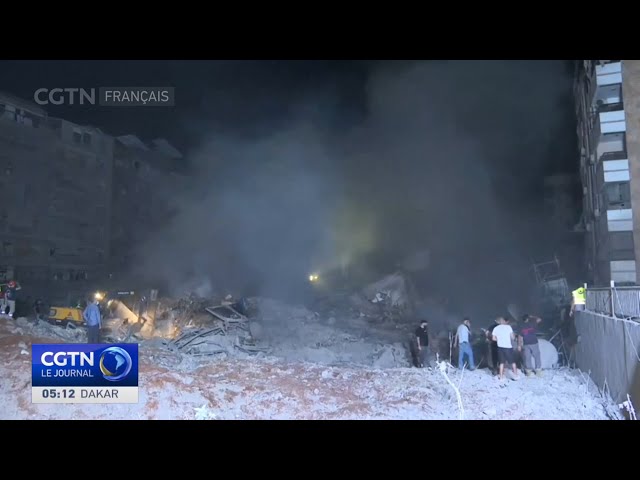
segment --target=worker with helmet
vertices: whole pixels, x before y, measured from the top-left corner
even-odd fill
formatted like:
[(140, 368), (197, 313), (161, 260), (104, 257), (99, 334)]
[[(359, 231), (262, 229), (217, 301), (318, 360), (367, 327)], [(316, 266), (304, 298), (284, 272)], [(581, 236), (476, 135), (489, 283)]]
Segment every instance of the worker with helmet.
[(21, 286), (14, 280), (8, 281), (7, 289), (5, 293), (5, 301), (9, 308), (8, 316), (13, 317), (15, 312), (15, 308), (17, 297), (17, 291), (21, 290)]
[(573, 316), (575, 310), (584, 310), (586, 307), (586, 289), (583, 285), (572, 292), (572, 301), (570, 313), (570, 316)]

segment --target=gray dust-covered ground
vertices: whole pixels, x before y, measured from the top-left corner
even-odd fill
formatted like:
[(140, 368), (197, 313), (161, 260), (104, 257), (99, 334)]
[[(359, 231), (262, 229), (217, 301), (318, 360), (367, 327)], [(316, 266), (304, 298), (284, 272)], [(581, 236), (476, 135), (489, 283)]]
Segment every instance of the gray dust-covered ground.
[[(0, 405), (0, 418), (5, 419), (461, 419), (598, 419), (620, 418), (617, 406), (603, 397), (587, 376), (577, 371), (562, 369), (547, 371), (545, 376), (501, 383), (484, 370), (460, 372), (449, 367), (431, 370), (397, 366), (391, 368), (357, 365), (358, 360), (375, 358), (375, 348), (366, 351), (364, 340), (362, 350), (346, 347), (357, 342), (341, 333), (325, 334), (323, 325), (313, 324), (306, 330), (292, 331), (270, 355), (204, 358), (168, 351), (157, 344), (142, 342), (140, 349), (140, 391), (138, 404), (89, 405), (77, 404), (31, 404), (31, 343), (61, 341), (60, 337), (53, 333), (59, 327), (37, 326), (25, 321), (17, 322), (2, 317), (0, 321)], [(311, 337), (315, 343), (334, 341), (333, 347), (309, 344), (298, 355), (286, 358), (290, 345), (307, 332), (317, 332), (319, 337)], [(85, 341), (78, 331), (76, 341)], [(456, 388), (460, 394), (461, 404), (457, 400)]]

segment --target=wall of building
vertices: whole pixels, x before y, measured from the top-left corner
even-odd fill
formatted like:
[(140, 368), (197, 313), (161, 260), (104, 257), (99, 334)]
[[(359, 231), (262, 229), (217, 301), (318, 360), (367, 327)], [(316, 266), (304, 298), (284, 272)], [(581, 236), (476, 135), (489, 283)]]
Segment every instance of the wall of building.
[[(622, 87), (627, 128), (626, 135), (626, 146), (629, 163), (631, 201), (634, 239), (640, 239), (640, 61), (634, 60), (624, 60), (622, 66)], [(640, 259), (640, 241), (635, 241), (635, 259)], [(636, 282), (640, 284), (640, 269), (636, 269)]]
[(588, 284), (605, 286), (611, 279), (618, 283), (637, 284), (640, 276), (636, 263), (640, 249), (639, 237), (635, 235), (640, 227), (639, 213), (633, 206), (635, 197), (640, 196), (640, 182), (634, 180), (638, 175), (638, 117), (640, 113), (634, 89), (639, 79), (637, 61), (580, 61), (577, 65), (574, 93), (576, 101), (577, 133), (581, 152), (580, 167), (583, 190), (583, 211), (582, 220), (586, 243), (586, 256), (589, 272)]
[(577, 365), (583, 372), (588, 373), (599, 388), (603, 389), (606, 383), (608, 390), (615, 401), (620, 402), (626, 400), (626, 394), (630, 395), (635, 406), (640, 405), (640, 323), (634, 321), (615, 318), (588, 311), (576, 312), (576, 328), (579, 338), (576, 348), (576, 359)]
[(62, 120), (42, 117), (36, 122), (19, 123), (8, 115), (0, 115), (0, 270), (11, 270), (11, 274), (26, 284), (59, 280), (83, 280), (100, 274), (109, 255), (109, 223), (111, 191), (112, 150), (113, 139), (94, 129), (83, 128)]
[(47, 194), (49, 187), (51, 152), (55, 151), (57, 139), (51, 130), (16, 123), (5, 117), (0, 117), (0, 255), (2, 265), (39, 265), (48, 261), (48, 245), (46, 227), (42, 217), (42, 212), (47, 210), (49, 201)]

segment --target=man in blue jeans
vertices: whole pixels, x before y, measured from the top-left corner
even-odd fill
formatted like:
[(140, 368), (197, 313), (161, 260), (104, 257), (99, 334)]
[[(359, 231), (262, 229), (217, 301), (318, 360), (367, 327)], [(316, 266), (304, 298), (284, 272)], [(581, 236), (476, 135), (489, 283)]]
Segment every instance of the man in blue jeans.
[(458, 347), (458, 365), (459, 369), (463, 369), (464, 365), (464, 356), (468, 357), (469, 370), (474, 370), (475, 368), (472, 348), (470, 341), (470, 331), (471, 323), (469, 318), (465, 317), (459, 326), (456, 333), (454, 343), (454, 347)]
[(86, 323), (88, 339), (87, 343), (92, 344), (100, 343), (101, 314), (99, 307), (99, 300), (95, 299), (91, 299), (88, 304), (83, 313), (83, 317)]

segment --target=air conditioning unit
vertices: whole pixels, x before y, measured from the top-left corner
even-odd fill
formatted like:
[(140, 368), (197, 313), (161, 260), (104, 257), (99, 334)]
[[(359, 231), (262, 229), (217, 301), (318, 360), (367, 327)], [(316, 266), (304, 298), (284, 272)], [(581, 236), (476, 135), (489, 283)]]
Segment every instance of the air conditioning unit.
[(584, 156), (586, 155), (586, 150), (584, 146), (582, 147), (581, 148), (581, 155)]
[(590, 222), (586, 223), (586, 224), (585, 228), (587, 232), (591, 232), (593, 229), (593, 224)]
[(588, 193), (588, 188), (585, 186), (583, 186), (583, 194), (585, 197)]
[(594, 211), (594, 217), (598, 218), (599, 216), (600, 218), (600, 210), (599, 208), (595, 208)]

